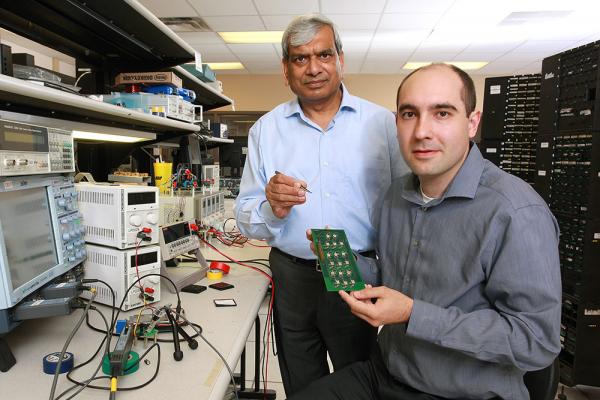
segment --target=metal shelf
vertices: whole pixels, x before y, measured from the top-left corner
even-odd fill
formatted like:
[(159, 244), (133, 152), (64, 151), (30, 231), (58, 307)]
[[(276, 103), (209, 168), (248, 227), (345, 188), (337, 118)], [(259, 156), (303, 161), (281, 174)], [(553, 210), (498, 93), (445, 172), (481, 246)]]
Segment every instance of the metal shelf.
[[(58, 117), (71, 120), (130, 129), (147, 131), (157, 133), (192, 133), (200, 130), (199, 126), (184, 122), (151, 115), (93, 100), (85, 97), (54, 89), (0, 74), (0, 100), (3, 104), (2, 109), (18, 112), (28, 111), (33, 114)], [(39, 110), (45, 111), (40, 114)]]
[(2, 14), (0, 26), (11, 31), (88, 63), (99, 67), (125, 70), (133, 68), (163, 68), (182, 64), (194, 60), (194, 49), (176, 35), (157, 18), (135, 0), (112, 1), (100, 0), (31, 0), (24, 1), (0, 0), (0, 10)]
[(194, 90), (197, 96), (195, 103), (203, 105), (203, 110), (206, 111), (233, 104), (233, 100), (219, 92), (209, 85), (202, 81), (180, 66), (176, 66), (171, 69), (176, 72), (176, 74), (182, 78), (183, 82), (183, 86), (189, 89)]

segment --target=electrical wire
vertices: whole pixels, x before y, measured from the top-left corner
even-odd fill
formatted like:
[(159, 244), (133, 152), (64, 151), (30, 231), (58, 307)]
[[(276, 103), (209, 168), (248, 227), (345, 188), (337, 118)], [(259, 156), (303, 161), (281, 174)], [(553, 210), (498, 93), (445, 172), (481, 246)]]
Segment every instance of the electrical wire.
[[(141, 355), (138, 360), (126, 369), (125, 372), (137, 365), (153, 348), (157, 347), (157, 359), (156, 368), (154, 373), (152, 377), (147, 381), (142, 384), (136, 386), (130, 387), (119, 387), (118, 391), (131, 391), (135, 390), (140, 389), (148, 385), (155, 380), (158, 374), (160, 366), (161, 352), (159, 343), (154, 343)], [(95, 389), (104, 390), (110, 390), (110, 387), (104, 386), (88, 385), (87, 387)], [(83, 385), (85, 382), (80, 382), (68, 376), (67, 377), (69, 380), (77, 385)], [(102, 376), (94, 379), (94, 380), (101, 379), (110, 379), (110, 376)]]
[(230, 367), (223, 355), (219, 351), (202, 335), (200, 331), (196, 330), (195, 326), (185, 317), (182, 315), (178, 315), (185, 321), (194, 328), (201, 339), (220, 357), (228, 371), (230, 375), (231, 380), (236, 400), (239, 400), (237, 389), (233, 372)]
[[(269, 302), (269, 307), (267, 315), (267, 319), (266, 323), (268, 327), (271, 322), (273, 310), (273, 304), (275, 293), (275, 285), (273, 280), (271, 276), (261, 269), (247, 264), (234, 259), (226, 254), (222, 252), (199, 235), (199, 239), (203, 242), (209, 247), (221, 255), (225, 257), (231, 261), (237, 264), (256, 271), (267, 277), (271, 284), (271, 298)], [(266, 356), (266, 366), (264, 372), (264, 392), (266, 397), (268, 374), (268, 368), (269, 354), (267, 351)], [(271, 331), (269, 329), (267, 332), (267, 346), (268, 344)]]
[[(73, 398), (87, 387), (91, 381), (95, 379), (102, 366), (102, 357), (101, 360), (93, 374), (89, 379), (84, 382), (85, 384), (78, 389), (74, 394), (66, 399), (69, 400)], [(107, 329), (107, 336), (108, 338), (109, 326), (108, 321), (102, 312), (95, 307), (91, 307), (89, 308), (99, 313), (104, 322)], [(60, 394), (55, 400), (59, 399), (65, 394), (70, 391), (78, 385), (73, 385), (65, 391)], [(107, 341), (107, 345), (104, 354), (107, 354), (109, 350), (109, 346)]]
[(54, 400), (54, 396), (58, 379), (60, 372), (60, 368), (65, 354), (69, 344), (82, 324), (96, 296), (96, 291), (92, 290), (92, 295), (85, 307), (82, 315), (67, 338), (63, 347), (61, 351), (54, 375), (52, 384), (49, 396), (49, 400)]

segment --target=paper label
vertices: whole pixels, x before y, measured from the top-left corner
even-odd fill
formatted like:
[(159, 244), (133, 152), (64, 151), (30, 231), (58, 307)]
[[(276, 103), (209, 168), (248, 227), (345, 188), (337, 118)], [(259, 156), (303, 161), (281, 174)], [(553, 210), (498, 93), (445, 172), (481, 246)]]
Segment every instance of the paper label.
[(541, 148), (547, 148), (549, 147), (549, 143), (547, 142), (541, 142), (540, 145)]
[(486, 153), (497, 153), (497, 148), (487, 148), (486, 151)]
[(546, 171), (544, 170), (539, 170), (538, 172), (538, 176), (546, 176)]
[(490, 93), (491, 95), (500, 94), (501, 92), (501, 85), (493, 85), (491, 86), (490, 87)]

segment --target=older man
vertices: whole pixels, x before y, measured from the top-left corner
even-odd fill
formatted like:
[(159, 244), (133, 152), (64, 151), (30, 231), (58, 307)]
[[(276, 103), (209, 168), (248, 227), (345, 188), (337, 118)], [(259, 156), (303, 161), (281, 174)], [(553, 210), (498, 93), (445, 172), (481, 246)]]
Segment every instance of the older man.
[(320, 272), (316, 269), (315, 257), (305, 243), (306, 228), (330, 226), (347, 229), (352, 249), (367, 256), (373, 256), (375, 233), (371, 223), (371, 211), (380, 207), (382, 196), (394, 178), (408, 171), (399, 153), (392, 112), (351, 95), (342, 83), (344, 57), (341, 42), (334, 24), (324, 16), (312, 14), (295, 18), (286, 29), (282, 41), (282, 62), (285, 79), (297, 98), (280, 105), (260, 119), (250, 130), (248, 155), (235, 208), (236, 219), (241, 232), (250, 237), (267, 239), (272, 248), (270, 262), (275, 284), (275, 324), (279, 363), (286, 393), (290, 395), (328, 372), (327, 352), (336, 370), (358, 360), (366, 359), (376, 337), (376, 329), (351, 314), (346, 305), (336, 293), (327, 293)]
[(459, 68), (443, 64), (435, 64), (418, 70), (403, 80), (398, 93), (397, 133), (402, 154), (413, 173), (394, 182), (385, 198), (379, 221), (378, 262), (358, 258), (365, 275), (379, 268), (382, 285), (351, 293), (339, 292), (355, 314), (374, 326), (384, 326), (378, 338), (379, 347), (367, 361), (356, 363), (315, 383), (292, 399), (346, 400), (467, 399), (529, 399), (523, 380), (524, 371), (540, 369), (549, 365), (560, 351), (561, 288), (558, 249), (558, 227), (546, 204), (526, 183), (486, 161), (471, 140), (476, 133), (481, 114), (475, 110), (475, 91), (472, 79)]

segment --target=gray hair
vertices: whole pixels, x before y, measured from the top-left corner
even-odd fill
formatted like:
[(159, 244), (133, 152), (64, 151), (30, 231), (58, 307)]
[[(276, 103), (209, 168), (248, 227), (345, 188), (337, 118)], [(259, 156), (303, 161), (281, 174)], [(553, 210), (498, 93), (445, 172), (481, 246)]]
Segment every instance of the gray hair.
[(336, 51), (339, 55), (342, 51), (342, 43), (339, 34), (335, 25), (332, 21), (323, 15), (315, 13), (316, 14), (307, 14), (298, 16), (293, 19), (288, 26), (285, 31), (282, 38), (282, 47), (283, 59), (287, 60), (289, 57), (289, 46), (300, 46), (308, 43), (313, 39), (320, 29), (326, 26), (330, 27), (333, 31)]

